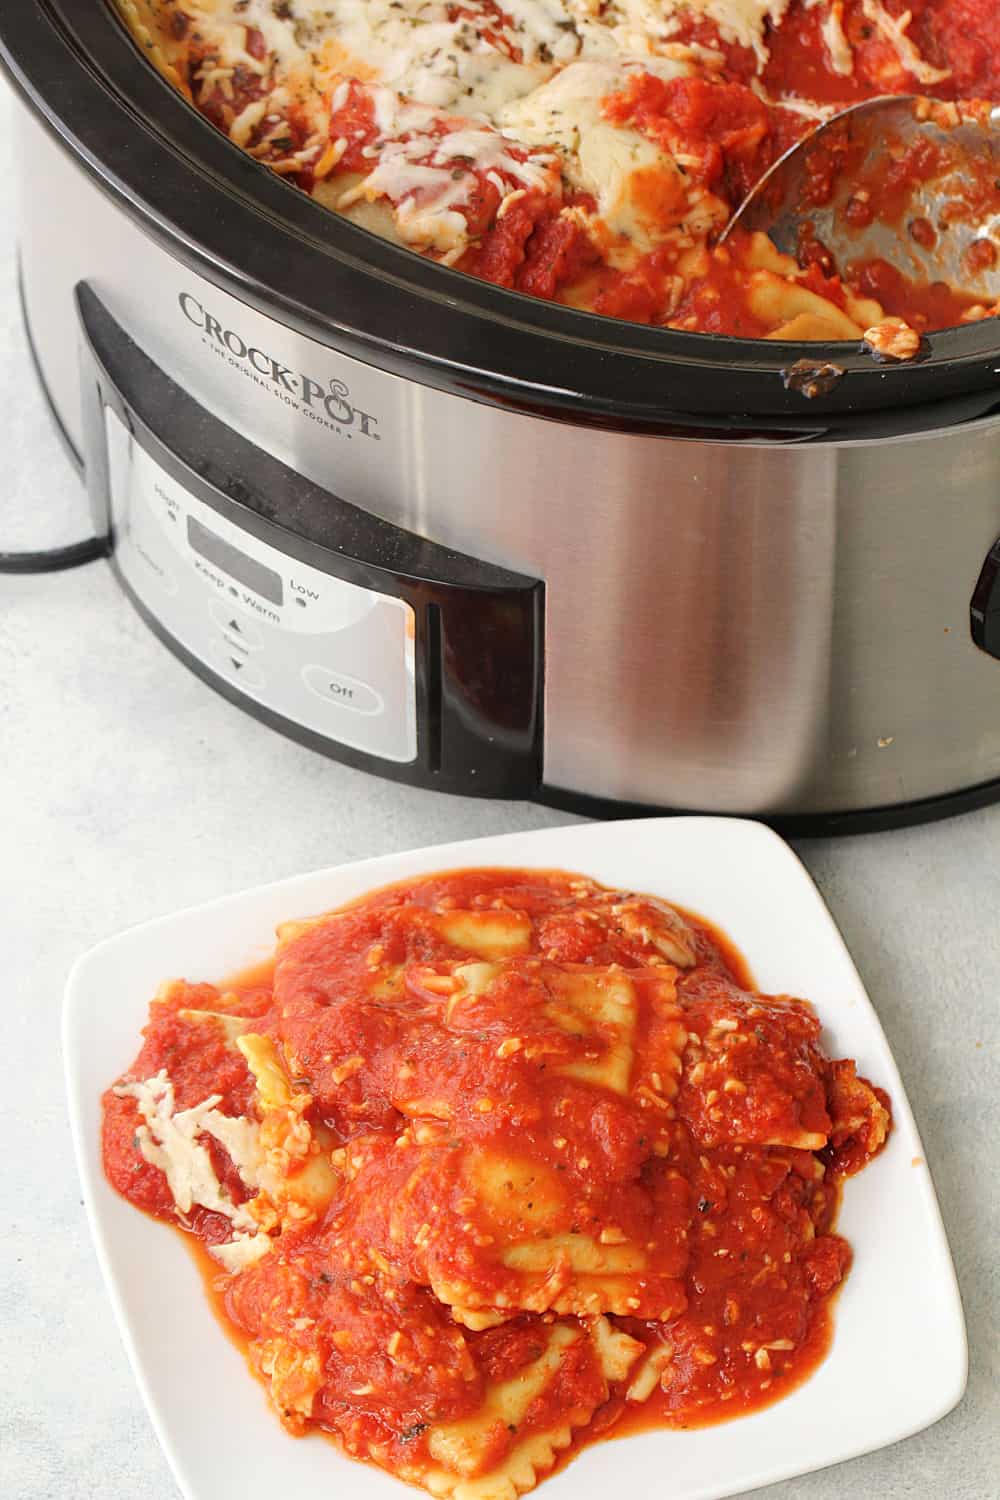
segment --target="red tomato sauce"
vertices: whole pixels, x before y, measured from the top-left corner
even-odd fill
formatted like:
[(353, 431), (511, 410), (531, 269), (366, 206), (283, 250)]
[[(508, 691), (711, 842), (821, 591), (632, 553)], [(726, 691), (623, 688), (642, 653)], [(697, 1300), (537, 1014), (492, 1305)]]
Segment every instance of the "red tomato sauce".
[[(667, 52), (685, 58), (694, 75), (667, 79), (632, 62), (622, 68), (623, 86), (603, 99), (604, 117), (624, 131), (637, 131), (660, 149), (663, 159), (634, 173), (630, 188), (645, 230), (607, 220), (596, 188), (553, 165), (555, 146), (520, 146), (501, 120), (445, 114), (416, 132), (428, 150), (409, 157), (416, 171), (372, 196), (411, 248), (496, 285), (631, 321), (740, 337), (857, 337), (867, 330), (856, 320), (877, 301), (882, 314), (906, 320), (918, 334), (994, 313), (960, 288), (887, 277), (863, 260), (833, 268), (828, 252), (806, 239), (798, 262), (814, 274), (806, 284), (787, 266), (784, 277), (833, 303), (844, 316), (825, 325), (818, 305), (782, 317), (777, 301), (754, 301), (753, 282), (760, 263), (739, 236), (716, 249), (725, 221), (772, 163), (828, 112), (886, 94), (919, 94), (936, 101), (1000, 101), (1000, 44), (994, 0), (792, 0), (777, 24), (768, 18), (754, 47), (740, 45), (698, 7), (671, 12)], [(376, 119), (370, 86), (376, 70), (364, 59), (332, 89), (319, 84), (321, 121), (298, 81), (258, 120), (254, 105), (281, 87), (283, 62), (259, 27), (245, 25), (245, 60), (221, 68), (218, 43), (184, 13), (184, 0), (165, 0), (171, 37), (183, 50), (179, 70), (196, 106), (244, 149), (306, 191), (350, 213), (355, 185), (372, 172), (385, 148), (412, 145), (413, 129), (386, 133)], [(486, 168), (473, 157), (455, 156), (452, 176), (463, 180), (451, 217), (465, 222), (437, 238), (426, 231), (403, 232), (393, 215), (419, 219), (439, 188), (418, 175), (432, 166), (444, 135), (471, 128), (500, 129), (507, 165)], [(496, 0), (455, 1), (446, 16), (471, 28), (455, 45), (484, 49), (516, 63), (553, 64), (551, 45), (532, 52), (526, 27)], [(885, 189), (903, 203), (929, 166), (909, 154), (886, 169)], [(1000, 209), (997, 184), (985, 181), (966, 209), (984, 223)], [(970, 284), (994, 247), (980, 240), (966, 257)], [(581, 33), (578, 53), (559, 51), (560, 66), (592, 56)], [(828, 166), (838, 182), (848, 177), (851, 164), (833, 155)], [(530, 160), (540, 171), (522, 180), (517, 168)], [(713, 197), (714, 213), (705, 214), (698, 187)], [(558, 28), (576, 36), (570, 8)], [(930, 243), (920, 224), (913, 238)], [(854, 308), (845, 291), (865, 302)]]
[[(103, 1156), (109, 1181), (136, 1206), (183, 1229), (197, 1247), (218, 1316), (265, 1384), (288, 1430), (327, 1432), (348, 1452), (415, 1481), (442, 1459), (442, 1431), (487, 1409), (498, 1386), (551, 1361), (553, 1372), (512, 1422), (491, 1419), (477, 1436), (471, 1473), (490, 1473), (527, 1439), (569, 1422), (568, 1455), (595, 1439), (659, 1424), (684, 1429), (740, 1415), (772, 1402), (809, 1375), (830, 1346), (831, 1300), (851, 1264), (850, 1246), (834, 1232), (842, 1182), (880, 1151), (889, 1127), (888, 1098), (821, 1050), (820, 1022), (806, 1001), (757, 993), (743, 958), (719, 929), (681, 908), (567, 873), (489, 869), (449, 872), (382, 889), (324, 918), (283, 927), (274, 961), (221, 986), (174, 981), (154, 1000), (143, 1046), (127, 1075), (104, 1096)], [(207, 1149), (223, 1203), (178, 1206), (158, 1153), (165, 1130), (139, 1096), (168, 1077), (175, 1112), (206, 1110), (255, 1125), (279, 1183), (255, 1176), (205, 1127), (196, 1140)], [(220, 1266), (239, 1214), (256, 1208), (264, 1255), (235, 1269)], [(275, 1110), (246, 1037), (270, 1049), (286, 1102)], [(322, 1193), (295, 1197), (297, 1174), (322, 1167)], [(626, 1351), (619, 1371), (600, 1354), (601, 1328)]]

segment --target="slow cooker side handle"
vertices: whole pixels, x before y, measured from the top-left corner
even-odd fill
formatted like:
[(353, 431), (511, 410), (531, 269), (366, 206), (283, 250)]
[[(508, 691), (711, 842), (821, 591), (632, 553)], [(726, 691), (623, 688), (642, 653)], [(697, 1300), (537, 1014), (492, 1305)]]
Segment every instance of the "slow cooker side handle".
[(1000, 658), (1000, 537), (993, 544), (981, 569), (970, 604), (970, 629), (974, 644), (985, 653), (995, 658)]

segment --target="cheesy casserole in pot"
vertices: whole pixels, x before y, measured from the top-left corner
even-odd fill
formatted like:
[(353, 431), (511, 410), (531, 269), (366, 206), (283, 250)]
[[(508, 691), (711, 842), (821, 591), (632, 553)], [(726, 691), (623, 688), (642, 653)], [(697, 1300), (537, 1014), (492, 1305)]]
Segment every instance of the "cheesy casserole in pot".
[[(916, 352), (920, 333), (993, 312), (947, 287), (909, 285), (882, 260), (851, 266), (840, 277), (819, 256), (803, 268), (759, 234), (735, 233), (722, 247), (716, 243), (733, 209), (774, 160), (810, 128), (846, 104), (888, 93), (914, 93), (975, 109), (1000, 97), (1000, 49), (993, 0), (321, 0), (114, 0), (139, 45), (171, 82), (234, 143), (330, 208), (426, 257), (505, 287), (606, 315), (683, 330), (780, 339), (868, 340), (878, 351), (903, 358)], [(897, 170), (918, 173), (921, 164), (904, 158)]]

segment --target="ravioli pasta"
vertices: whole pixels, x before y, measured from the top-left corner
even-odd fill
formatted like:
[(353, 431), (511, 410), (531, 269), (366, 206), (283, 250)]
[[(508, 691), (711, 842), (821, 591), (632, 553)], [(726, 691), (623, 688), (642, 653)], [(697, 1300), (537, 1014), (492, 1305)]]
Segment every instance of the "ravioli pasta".
[(915, 93), (979, 108), (1000, 97), (1000, 58), (991, 0), (964, 0), (959, 18), (944, 0), (695, 0), (310, 0), (113, 0), (144, 53), (236, 145), (329, 208), (419, 254), (503, 286), (598, 313), (680, 329), (782, 339), (860, 340), (899, 357), (917, 352), (921, 331), (993, 312), (944, 287), (928, 296), (891, 275), (883, 262), (845, 268), (842, 280), (818, 254), (801, 266), (757, 233), (716, 242), (732, 211), (783, 150), (839, 107), (882, 94)]
[(804, 1000), (759, 994), (722, 935), (665, 901), (559, 872), (481, 869), (447, 873), (384, 889), (328, 915), (283, 923), (267, 971), (224, 988), (173, 980), (156, 994), (137, 1061), (104, 1095), (103, 1152), (108, 1180), (136, 1206), (184, 1230), (203, 1252), (211, 1290), (288, 1432), (325, 1431), (347, 1452), (447, 1500), (516, 1500), (571, 1450), (636, 1418), (685, 1427), (747, 1411), (783, 1394), (821, 1359), (829, 1334), (829, 1297), (846, 1270), (850, 1250), (833, 1230), (841, 1181), (880, 1151), (890, 1125), (887, 1097), (819, 1046), (819, 1022)]

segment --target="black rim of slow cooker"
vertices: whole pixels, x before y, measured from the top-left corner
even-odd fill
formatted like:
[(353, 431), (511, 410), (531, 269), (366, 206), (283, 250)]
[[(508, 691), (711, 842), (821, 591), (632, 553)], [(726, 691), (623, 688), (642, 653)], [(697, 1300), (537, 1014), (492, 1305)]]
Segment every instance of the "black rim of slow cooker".
[[(141, 56), (106, 0), (33, 0), (0, 18), (0, 53), (27, 102), (97, 181), (170, 252), (259, 310), (370, 364), (470, 398), (599, 425), (640, 428), (683, 437), (709, 430), (726, 439), (796, 441), (877, 438), (933, 430), (987, 415), (999, 403), (1000, 323), (995, 319), (931, 334), (923, 357), (906, 365), (879, 364), (857, 344), (782, 344), (669, 331), (591, 315), (511, 292), (427, 261), (334, 215), (245, 154), (200, 116)], [(788, 373), (799, 362), (835, 365), (843, 374), (810, 400)]]

